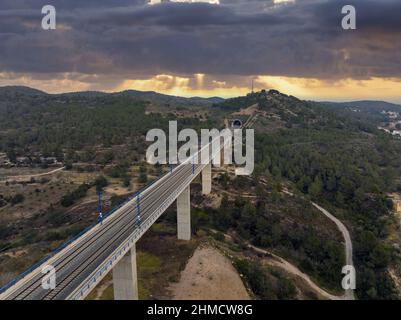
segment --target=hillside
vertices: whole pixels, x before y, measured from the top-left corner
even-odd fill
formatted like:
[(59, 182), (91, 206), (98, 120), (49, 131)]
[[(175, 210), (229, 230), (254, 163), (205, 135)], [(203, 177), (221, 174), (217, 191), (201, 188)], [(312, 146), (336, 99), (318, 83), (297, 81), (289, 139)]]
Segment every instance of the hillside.
[[(303, 194), (329, 209), (349, 226), (354, 243), (358, 278), (357, 296), (363, 299), (375, 299), (388, 298), (397, 296), (393, 283), (388, 274), (388, 266), (398, 266), (400, 260), (399, 239), (399, 223), (391, 213), (392, 203), (387, 194), (401, 189), (399, 178), (401, 174), (401, 141), (377, 129), (377, 120), (369, 115), (369, 111), (354, 112), (327, 108), (324, 104), (302, 101), (294, 97), (283, 95), (276, 91), (262, 92), (231, 100), (236, 110), (244, 110), (251, 104), (256, 103), (258, 107), (254, 113), (257, 118), (254, 124), (256, 130), (256, 159), (257, 165), (254, 175), (256, 180), (266, 176), (266, 180), (290, 181)], [(226, 101), (214, 107), (228, 108), (230, 101)], [(233, 114), (242, 113), (237, 111)]]
[(46, 95), (48, 94), (44, 92), (39, 90), (28, 87), (22, 86), (3, 86), (5, 87), (0, 87), (0, 96), (2, 99), (9, 98), (14, 98), (20, 95), (21, 96), (33, 96)]
[[(176, 102), (174, 97), (156, 94), (152, 94), (145, 99), (137, 97), (136, 94), (124, 93), (108, 94), (92, 92), (88, 92), (54, 95), (50, 95), (23, 87), (5, 87), (0, 90), (0, 152), (6, 152), (18, 156), (33, 156), (37, 153), (49, 155), (55, 155), (59, 157), (71, 150), (72, 152), (97, 145), (109, 146), (114, 145), (130, 144), (143, 154), (144, 143), (138, 141), (149, 129), (157, 127), (167, 128), (168, 120), (176, 119), (178, 113), (188, 113), (186, 123), (192, 127), (199, 127), (201, 123), (212, 126), (205, 114), (198, 115), (198, 110), (202, 110), (206, 105), (207, 99), (194, 99), (180, 98), (180, 103)], [(174, 105), (167, 109), (165, 107), (168, 100)], [(203, 105), (199, 106), (200, 100)]]
[(224, 101), (224, 99), (219, 97), (201, 98), (203, 97), (190, 97), (188, 98), (163, 94), (152, 91), (147, 91), (129, 90), (118, 92), (109, 93), (98, 91), (89, 91), (73, 92), (58, 94), (51, 94), (35, 89), (23, 86), (5, 86), (0, 88), (0, 97), (4, 99), (20, 96), (40, 96), (44, 95), (56, 97), (63, 99), (70, 98), (91, 98), (113, 96), (128, 96), (148, 101), (165, 106), (203, 106)]
[(198, 106), (209, 105), (214, 103), (218, 103), (224, 101), (224, 99), (217, 97), (204, 98), (198, 97), (193, 97), (187, 98), (162, 94), (152, 91), (146, 91), (148, 92), (133, 90), (129, 90), (118, 93), (115, 93), (115, 95), (126, 95), (150, 101), (155, 103), (163, 104), (165, 106), (189, 106), (194, 105)]

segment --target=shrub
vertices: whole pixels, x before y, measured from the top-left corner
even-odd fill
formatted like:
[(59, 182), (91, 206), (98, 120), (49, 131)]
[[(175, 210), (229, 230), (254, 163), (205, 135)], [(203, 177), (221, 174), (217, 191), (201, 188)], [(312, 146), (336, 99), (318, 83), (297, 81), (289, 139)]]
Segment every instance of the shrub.
[(97, 192), (98, 191), (102, 191), (101, 190), (108, 185), (108, 183), (107, 179), (103, 176), (99, 176), (95, 179), (94, 184), (96, 187)]
[(20, 194), (17, 194), (13, 196), (10, 199), (10, 201), (11, 205), (15, 205), (23, 202), (25, 199), (24, 195)]

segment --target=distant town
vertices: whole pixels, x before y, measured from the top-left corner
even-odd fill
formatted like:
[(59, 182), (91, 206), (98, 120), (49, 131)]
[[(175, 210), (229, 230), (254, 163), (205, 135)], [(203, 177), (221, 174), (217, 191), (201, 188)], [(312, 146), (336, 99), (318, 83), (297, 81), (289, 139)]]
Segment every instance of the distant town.
[(35, 153), (31, 155), (27, 156), (18, 156), (12, 155), (5, 153), (0, 153), (0, 167), (7, 168), (16, 167), (14, 166), (21, 167), (40, 166), (44, 168), (51, 166), (62, 165), (61, 159), (57, 159), (57, 157), (49, 156), (45, 156), (39, 153)]
[(388, 117), (388, 121), (382, 126), (377, 127), (379, 128), (379, 129), (391, 134), (394, 136), (399, 137), (401, 138), (401, 117), (400, 113), (392, 111), (388, 111), (382, 110), (384, 111), (380, 112)]

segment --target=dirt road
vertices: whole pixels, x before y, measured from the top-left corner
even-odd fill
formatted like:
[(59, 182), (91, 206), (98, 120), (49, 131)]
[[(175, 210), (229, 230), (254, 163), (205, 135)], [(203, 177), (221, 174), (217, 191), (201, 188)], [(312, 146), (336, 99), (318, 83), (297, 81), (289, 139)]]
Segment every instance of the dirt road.
[(24, 175), (12, 176), (8, 176), (6, 179), (6, 181), (29, 181), (30, 179), (45, 176), (50, 175), (63, 170), (66, 167), (62, 167), (50, 171), (48, 172), (36, 174)]
[[(315, 203), (312, 202), (312, 205), (316, 208), (332, 221), (336, 224), (337, 227), (343, 235), (345, 242), (346, 265), (354, 266), (353, 261), (353, 247), (350, 235), (348, 230), (342, 222), (325, 209), (321, 207)], [(346, 300), (353, 300), (355, 299), (353, 290), (345, 290), (345, 296), (344, 296)]]
[(318, 294), (327, 299), (332, 300), (348, 300), (343, 296), (336, 296), (329, 293), (314, 283), (311, 278), (300, 270), (294, 265), (279, 256), (276, 255), (269, 251), (256, 247), (252, 245), (248, 244), (248, 247), (258, 253), (265, 254), (273, 258), (268, 257), (264, 258), (266, 263), (280, 268), (291, 274), (296, 276), (304, 280), (309, 286), (313, 290)]

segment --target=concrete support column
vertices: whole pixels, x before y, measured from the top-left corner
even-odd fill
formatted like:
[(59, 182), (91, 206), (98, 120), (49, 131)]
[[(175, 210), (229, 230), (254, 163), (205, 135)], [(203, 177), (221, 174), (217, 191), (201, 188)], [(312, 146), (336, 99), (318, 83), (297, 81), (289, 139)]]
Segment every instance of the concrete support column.
[(191, 225), (190, 202), (190, 186), (188, 185), (178, 197), (177, 200), (177, 235), (179, 240), (191, 240)]
[(138, 289), (137, 276), (136, 253), (136, 248), (134, 244), (130, 251), (123, 257), (113, 269), (113, 276), (114, 298), (116, 300), (138, 300)]
[(210, 194), (212, 185), (211, 164), (209, 163), (202, 171), (202, 193), (205, 195)]

